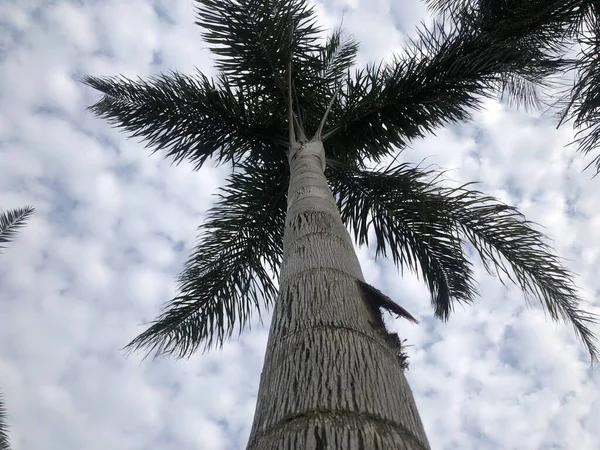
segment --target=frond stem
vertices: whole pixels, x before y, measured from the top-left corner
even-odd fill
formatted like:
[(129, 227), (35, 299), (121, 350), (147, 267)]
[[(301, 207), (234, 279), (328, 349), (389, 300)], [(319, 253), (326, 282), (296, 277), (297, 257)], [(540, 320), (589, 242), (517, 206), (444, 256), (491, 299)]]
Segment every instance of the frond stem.
[(289, 145), (291, 149), (296, 142), (296, 138), (294, 126), (293, 99), (292, 101), (292, 81), (291, 57), (287, 67), (287, 88), (288, 92), (287, 105), (288, 111), (289, 133)]
[(314, 139), (318, 140), (322, 140), (322, 131), (325, 123), (333, 105), (335, 100), (341, 89), (341, 83), (338, 88), (334, 93), (331, 99), (321, 120), (318, 128), (313, 138)]

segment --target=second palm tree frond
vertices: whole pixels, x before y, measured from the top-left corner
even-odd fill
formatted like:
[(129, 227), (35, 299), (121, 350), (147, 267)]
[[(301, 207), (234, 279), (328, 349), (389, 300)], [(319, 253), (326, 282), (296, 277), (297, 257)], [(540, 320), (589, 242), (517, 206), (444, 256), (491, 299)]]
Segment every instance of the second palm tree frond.
[[(459, 19), (465, 8), (482, 17), (488, 17), (493, 21), (502, 16), (502, 22), (497, 22), (504, 28), (505, 33), (528, 41), (543, 52), (553, 52), (564, 58), (564, 72), (574, 76), (564, 80), (564, 89), (550, 93), (546, 101), (557, 113), (559, 126), (567, 122), (572, 122), (577, 132), (575, 142), (582, 153), (588, 154), (600, 146), (600, 4), (596, 0), (427, 0), (433, 11), (444, 13), (448, 17)], [(595, 166), (596, 176), (600, 171), (600, 155), (596, 155), (586, 168)], [(575, 58), (569, 55), (575, 50), (577, 54)]]
[(14, 209), (2, 212), (0, 212), (0, 249), (4, 248), (2, 244), (11, 243), (16, 236), (18, 230), (24, 226), (26, 222), (34, 212), (34, 208), (27, 205), (26, 207)]

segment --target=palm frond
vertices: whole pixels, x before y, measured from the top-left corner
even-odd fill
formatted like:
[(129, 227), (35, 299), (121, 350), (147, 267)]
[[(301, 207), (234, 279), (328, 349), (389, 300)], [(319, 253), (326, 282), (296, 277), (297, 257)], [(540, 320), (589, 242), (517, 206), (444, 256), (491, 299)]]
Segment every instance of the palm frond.
[[(123, 77), (85, 77), (82, 82), (105, 95), (89, 109), (96, 115), (103, 118), (127, 132), (132, 137), (142, 137), (146, 142), (146, 146), (156, 151), (161, 150), (176, 163), (188, 158), (198, 170), (211, 156), (219, 162), (238, 162), (246, 152), (259, 152), (277, 142), (277, 132), (273, 133), (274, 124), (269, 121), (270, 115), (255, 101), (249, 100), (252, 96), (243, 89), (233, 90), (225, 78), (221, 78), (218, 83), (201, 74), (191, 77), (174, 72), (168, 75), (154, 77), (147, 81), (141, 80), (134, 81)], [(275, 124), (275, 131), (280, 128), (281, 124)]]
[(534, 224), (526, 220), (516, 208), (501, 203), (476, 191), (466, 191), (459, 194), (458, 200), (451, 206), (458, 205), (451, 217), (459, 224), (464, 235), (477, 251), (489, 273), (499, 275), (501, 280), (505, 277), (518, 286), (528, 298), (538, 299), (554, 321), (562, 320), (571, 323), (577, 335), (585, 345), (593, 361), (599, 361), (600, 354), (597, 348), (597, 339), (589, 327), (597, 323), (598, 317), (581, 309), (578, 305), (580, 301), (574, 281), (574, 275), (564, 267), (549, 245), (546, 236), (533, 228)]
[(26, 207), (0, 212), (0, 249), (5, 248), (2, 244), (6, 244), (14, 240), (19, 229), (23, 227), (26, 222), (34, 212), (34, 208), (30, 206), (24, 206)]
[(210, 45), (210, 49), (217, 57), (215, 66), (237, 85), (251, 85), (258, 89), (261, 95), (283, 92), (285, 68), (291, 55), (295, 67), (317, 49), (316, 43), (321, 29), (316, 24), (316, 16), (314, 8), (305, 0), (289, 0), (284, 2), (275, 0), (196, 0), (197, 8), (197, 24), (203, 29), (202, 38)]
[(502, 100), (505, 100), (508, 105), (517, 107), (521, 106), (526, 110), (531, 111), (540, 109), (542, 105), (539, 94), (540, 88), (540, 83), (536, 83), (526, 78), (510, 74), (505, 77), (501, 90), (502, 92)]
[(10, 450), (11, 448), (9, 440), (8, 432), (9, 428), (6, 422), (7, 417), (6, 412), (4, 405), (4, 399), (1, 393), (0, 396), (0, 450)]
[(343, 30), (341, 27), (334, 30), (328, 37), (324, 46), (318, 50), (318, 63), (315, 68), (320, 78), (327, 81), (331, 90), (334, 91), (342, 82), (346, 77), (348, 72), (355, 64), (359, 46), (357, 41), (351, 36), (343, 38)]
[[(425, 0), (432, 12), (440, 15), (457, 17), (463, 10), (475, 11), (481, 15), (498, 17), (500, 15), (510, 18), (510, 22), (506, 22), (501, 25), (516, 25), (520, 27), (527, 23), (533, 26), (531, 32), (536, 32), (540, 29), (535, 25), (549, 27), (562, 27), (565, 23), (573, 21), (576, 16), (581, 15), (588, 4), (596, 0)], [(509, 31), (514, 31), (513, 27), (509, 27)], [(554, 28), (555, 32), (563, 28)]]
[(522, 89), (529, 83), (540, 84), (549, 75), (564, 67), (566, 63), (559, 58), (556, 50), (534, 46), (530, 36), (515, 36), (504, 32), (494, 21), (503, 17), (486, 17), (467, 11), (462, 11), (460, 16), (437, 22), (430, 26), (421, 25), (418, 35), (392, 63), (373, 65), (348, 76), (345, 89), (341, 91), (339, 107), (333, 108), (330, 121), (332, 129), (324, 135), (331, 157), (342, 160), (345, 151), (351, 160), (371, 158), (377, 161), (403, 147), (411, 140), (423, 136), (446, 124), (469, 120), (471, 111), (480, 107), (482, 99), (504, 91), (520, 103), (536, 103), (531, 96), (536, 90)]
[[(575, 80), (573, 86), (568, 86), (557, 102), (549, 102), (558, 108), (558, 126), (571, 120), (578, 133), (575, 142), (579, 151), (588, 154), (600, 146), (600, 7), (596, 0), (464, 0), (460, 1), (448, 0), (428, 0), (429, 5), (433, 11), (456, 19), (466, 7), (478, 16), (493, 18), (504, 31), (504, 33), (525, 38), (530, 46), (551, 49), (565, 55), (566, 68), (574, 72)], [(600, 155), (596, 155), (586, 168), (595, 165), (596, 175), (600, 172)], [(581, 49), (575, 59), (566, 58), (566, 52), (573, 47)], [(522, 88), (532, 88), (524, 84), (516, 84)], [(502, 16), (502, 21), (497, 20)], [(525, 98), (533, 98), (529, 95)]]
[[(588, 9), (583, 21), (584, 32), (577, 39), (578, 46), (581, 48), (574, 66), (576, 77), (574, 85), (568, 92), (567, 96), (562, 101), (563, 106), (559, 112), (560, 116), (559, 126), (567, 120), (573, 120), (574, 127), (578, 130), (575, 142), (578, 146), (578, 150), (587, 155), (600, 146), (600, 7), (597, 3)], [(597, 176), (600, 172), (600, 155), (596, 155), (586, 168), (594, 165)]]
[(471, 302), (475, 295), (471, 268), (461, 248), (468, 244), (474, 247), (488, 272), (499, 276), (502, 281), (509, 280), (521, 288), (527, 297), (537, 298), (553, 320), (561, 319), (571, 323), (594, 361), (598, 361), (600, 355), (596, 346), (596, 338), (589, 327), (597, 322), (597, 317), (580, 309), (572, 273), (565, 269), (550, 247), (545, 236), (515, 208), (504, 204), (475, 190), (468, 189), (467, 185), (453, 189), (441, 186), (438, 173), (404, 164), (389, 167), (381, 172), (347, 167), (336, 172), (335, 163), (331, 168), (332, 187), (337, 196), (343, 220), (352, 228), (359, 243), (368, 243), (368, 232), (374, 230), (378, 254), (391, 253), (393, 259), (401, 268), (405, 265), (413, 271), (419, 267), (432, 293), (435, 315), (443, 319), (448, 319), (454, 301)]
[[(11, 243), (16, 236), (18, 230), (23, 227), (28, 218), (35, 212), (34, 208), (30, 206), (24, 206), (26, 207), (0, 212), (0, 244)], [(11, 448), (8, 433), (8, 426), (6, 422), (7, 415), (4, 405), (4, 398), (0, 393), (0, 450), (10, 450)], [(0, 245), (0, 249), (5, 248)]]
[(474, 286), (472, 265), (463, 251), (458, 233), (450, 220), (432, 204), (425, 206), (425, 200), (435, 191), (435, 187), (430, 188), (421, 181), (430, 172), (423, 172), (406, 164), (391, 168), (383, 172), (375, 172), (333, 163), (328, 174), (333, 191), (337, 198), (343, 222), (352, 229), (358, 245), (369, 245), (369, 231), (374, 231), (377, 256), (390, 257), (402, 272), (407, 269), (419, 275), (425, 281), (432, 296), (432, 303), (436, 316), (447, 320), (453, 309), (454, 301), (471, 303), (477, 292)]
[(179, 295), (167, 304), (165, 310), (148, 329), (133, 340), (127, 347), (131, 352), (145, 348), (156, 356), (171, 354), (180, 357), (189, 356), (201, 346), (206, 350), (212, 346), (221, 346), (226, 338), (232, 335), (237, 323), (240, 332), (248, 322), (254, 309), (260, 311), (262, 302), (267, 306), (273, 303), (277, 290), (265, 267), (277, 275), (282, 258), (282, 245), (286, 202), (285, 189), (288, 175), (284, 166), (267, 168), (246, 165), (241, 167), (243, 171), (232, 174), (226, 187), (222, 188), (217, 204), (210, 211), (206, 222), (202, 225), (198, 244), (179, 279)]

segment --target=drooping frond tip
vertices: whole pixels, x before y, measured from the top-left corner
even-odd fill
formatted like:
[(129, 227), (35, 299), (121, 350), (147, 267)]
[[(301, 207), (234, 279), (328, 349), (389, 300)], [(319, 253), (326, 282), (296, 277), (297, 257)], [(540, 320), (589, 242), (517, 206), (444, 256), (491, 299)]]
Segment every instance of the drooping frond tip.
[(23, 227), (25, 223), (31, 216), (34, 212), (34, 208), (30, 206), (24, 206), (26, 207), (0, 212), (0, 249), (4, 248), (2, 245), (13, 241), (16, 236), (19, 229)]
[(418, 320), (413, 317), (406, 309), (396, 303), (389, 297), (373, 286), (361, 280), (356, 280), (363, 294), (372, 307), (385, 310), (396, 315), (397, 317), (406, 319), (413, 323), (418, 324)]

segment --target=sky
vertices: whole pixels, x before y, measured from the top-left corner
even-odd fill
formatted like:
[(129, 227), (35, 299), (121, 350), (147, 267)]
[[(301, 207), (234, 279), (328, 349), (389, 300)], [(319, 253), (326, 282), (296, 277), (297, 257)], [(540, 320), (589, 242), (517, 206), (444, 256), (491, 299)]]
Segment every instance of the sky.
[[(37, 212), (0, 258), (0, 390), (4, 392), (14, 450), (167, 450), (223, 450), (244, 448), (249, 434), (268, 331), (269, 319), (227, 343), (222, 350), (192, 356), (189, 360), (146, 359), (121, 350), (176, 292), (175, 279), (195, 241), (196, 231), (228, 169), (208, 165), (194, 173), (186, 162), (176, 167), (85, 111), (99, 96), (78, 81), (84, 74), (144, 77), (174, 69), (189, 74), (197, 68), (210, 76), (213, 62), (195, 24), (191, 0), (53, 0), (1, 0), (0, 5), (0, 210), (31, 204)], [(421, 321), (419, 325), (390, 321), (390, 327), (408, 340), (411, 365), (407, 375), (433, 449), (600, 449), (600, 370), (590, 370), (589, 359), (568, 325), (551, 323), (537, 304), (528, 307), (519, 289), (504, 286), (475, 262), (480, 297), (471, 307), (459, 308), (447, 324), (434, 319), (426, 287), (409, 273), (401, 276), (391, 262), (374, 259), (374, 249), (358, 248), (365, 279), (395, 299)], [(595, 195), (600, 181), (582, 170), (589, 161), (567, 145), (574, 136), (569, 126), (556, 131), (552, 116), (512, 109), (491, 99), (471, 123), (445, 129), (412, 144), (400, 157), (407, 162), (427, 161), (449, 170), (449, 184), (479, 180), (478, 188), (520, 208), (529, 219), (542, 224), (568, 268), (577, 274), (576, 280), (588, 311), (600, 313), (600, 196)], [(317, 0), (320, 22), (328, 30), (336, 26), (344, 13), (344, 28), (361, 42), (360, 64), (391, 57), (428, 15), (421, 0)]]

